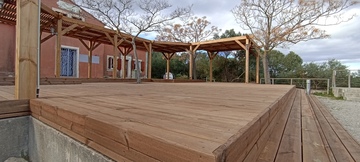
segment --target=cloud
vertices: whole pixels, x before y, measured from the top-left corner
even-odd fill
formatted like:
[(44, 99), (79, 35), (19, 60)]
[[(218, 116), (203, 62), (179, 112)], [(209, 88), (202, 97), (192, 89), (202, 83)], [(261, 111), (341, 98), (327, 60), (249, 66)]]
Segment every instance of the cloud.
[[(326, 61), (330, 59), (336, 59), (347, 65), (351, 68), (360, 68), (360, 16), (358, 16), (347, 22), (334, 26), (329, 26), (325, 28), (327, 32), (331, 37), (327, 39), (315, 40), (304, 42), (299, 43), (290, 47), (290, 49), (277, 49), (284, 53), (288, 53), (289, 51), (293, 51), (299, 55), (306, 62), (322, 62)], [(356, 12), (360, 13), (360, 9), (359, 8), (351, 10), (352, 12), (357, 11)]]

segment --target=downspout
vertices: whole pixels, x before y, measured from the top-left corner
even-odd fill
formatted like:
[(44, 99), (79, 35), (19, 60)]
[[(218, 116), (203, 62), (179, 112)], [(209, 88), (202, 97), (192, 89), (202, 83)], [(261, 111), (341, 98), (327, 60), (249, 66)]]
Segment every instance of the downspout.
[(41, 33), (41, 27), (40, 29), (41, 20), (41, 0), (38, 0), (38, 33), (37, 37), (38, 41), (37, 58), (37, 83), (36, 98), (39, 98), (40, 90), (40, 63), (41, 65), (40, 58), (41, 42), (40, 43), (41, 39), (40, 37)]

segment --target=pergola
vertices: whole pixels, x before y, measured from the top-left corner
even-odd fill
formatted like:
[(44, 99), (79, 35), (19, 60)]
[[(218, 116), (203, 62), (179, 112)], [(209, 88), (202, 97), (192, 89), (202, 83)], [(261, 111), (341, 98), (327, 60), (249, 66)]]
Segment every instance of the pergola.
[[(119, 52), (124, 56), (128, 55), (132, 50), (132, 45), (127, 40), (131, 40), (131, 35), (123, 33), (118, 33), (114, 30), (109, 29), (104, 27), (84, 22), (80, 20), (70, 18), (54, 11), (45, 5), (41, 4), (41, 10), (40, 33), (36, 31), (38, 16), (38, 0), (5, 0), (3, 6), (0, 10), (0, 23), (14, 25), (19, 24), (16, 27), (17, 38), (16, 43), (16, 68), (15, 72), (16, 98), (34, 98), (36, 82), (37, 68), (37, 40), (43, 32), (52, 33), (54, 28), (57, 34), (51, 34), (41, 39), (40, 44), (56, 35), (56, 77), (60, 77), (61, 38), (64, 36), (75, 38), (79, 40), (88, 50), (88, 78), (91, 78), (92, 64), (92, 51), (97, 48), (100, 44), (105, 44), (112, 45), (114, 49), (113, 55), (116, 57)], [(189, 71), (190, 79), (192, 79), (193, 56), (197, 50), (207, 51), (210, 62), (210, 80), (212, 80), (212, 61), (219, 51), (246, 50), (245, 83), (249, 83), (249, 56), (250, 50), (257, 47), (250, 36), (240, 36), (238, 37), (228, 38), (208, 41), (191, 43), (169, 42), (154, 41), (141, 38), (136, 39), (137, 49), (145, 50), (149, 53), (148, 70), (148, 76), (151, 80), (151, 57), (153, 51), (161, 52), (167, 61), (167, 74), (169, 74), (170, 61), (173, 55), (177, 52), (188, 52), (190, 58)], [(256, 83), (259, 83), (259, 55), (256, 56)], [(117, 68), (113, 68), (113, 77), (116, 77)], [(114, 67), (116, 67), (118, 62), (114, 61)], [(122, 66), (123, 70), (125, 65), (123, 61)], [(126, 73), (123, 73), (123, 79)], [(26, 24), (26, 28), (25, 26), (21, 24)]]

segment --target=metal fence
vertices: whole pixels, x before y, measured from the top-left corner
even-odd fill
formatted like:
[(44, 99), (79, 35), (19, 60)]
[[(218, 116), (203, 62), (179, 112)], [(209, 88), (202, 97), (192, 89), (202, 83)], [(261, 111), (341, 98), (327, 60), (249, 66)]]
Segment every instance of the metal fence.
[[(310, 80), (311, 82), (311, 89), (314, 90), (326, 90), (327, 94), (329, 94), (330, 84), (330, 79), (326, 78), (270, 78), (271, 84), (279, 84), (290, 85), (294, 85), (298, 88), (306, 89), (306, 80)], [(265, 79), (261, 77), (260, 84), (264, 84), (265, 83)]]
[(360, 69), (355, 69), (357, 70), (335, 70), (333, 71), (332, 80), (332, 87), (345, 87), (352, 88), (357, 87), (355, 88), (360, 88)]

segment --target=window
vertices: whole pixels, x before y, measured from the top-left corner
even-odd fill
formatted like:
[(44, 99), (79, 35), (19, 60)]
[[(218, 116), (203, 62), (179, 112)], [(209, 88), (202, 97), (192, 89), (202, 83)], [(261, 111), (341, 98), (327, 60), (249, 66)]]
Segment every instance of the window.
[[(107, 70), (109, 71), (113, 70), (114, 64), (113, 66), (114, 58), (114, 57), (110, 55), (107, 55)], [(121, 62), (120, 58), (117, 58), (117, 69), (120, 70), (121, 68)]]
[(113, 56), (109, 56), (108, 54), (107, 59), (107, 70), (109, 71), (113, 69)]

